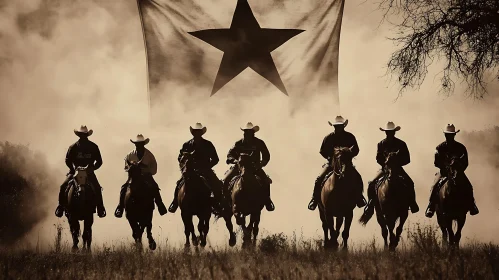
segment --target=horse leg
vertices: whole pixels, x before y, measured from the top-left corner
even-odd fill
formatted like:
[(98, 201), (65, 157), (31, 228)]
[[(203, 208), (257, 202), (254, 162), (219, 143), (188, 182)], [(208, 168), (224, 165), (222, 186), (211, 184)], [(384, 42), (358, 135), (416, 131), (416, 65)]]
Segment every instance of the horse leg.
[(394, 249), (397, 247), (400, 241), (400, 240), (404, 225), (408, 217), (408, 212), (406, 211), (404, 211), (400, 217), (399, 220), (399, 224), (396, 230), (396, 236), (395, 240)]
[(382, 214), (378, 214), (378, 211), (376, 211), (376, 215), (378, 223), (380, 226), (382, 235), (384, 242), (384, 248), (387, 249), (388, 249), (389, 244), (388, 243), (388, 230), (386, 222), (384, 217)]
[(72, 250), (74, 251), (78, 250), (78, 246), (80, 233), (80, 225), (78, 219), (71, 219), (70, 221), (69, 219), (70, 229), (73, 241), (73, 245)]
[(89, 252), (91, 250), (92, 234), (92, 227), (94, 220), (93, 214), (91, 214), (88, 218), (84, 220), (84, 226), (83, 237), (82, 235), (84, 247), (86, 246), (86, 248)]
[(453, 221), (451, 219), (447, 219), (446, 224), (446, 226), (449, 238), (449, 245), (452, 247), (456, 246), (455, 245), (455, 236), (453, 228)]
[(232, 215), (226, 215), (228, 216), (224, 216), (224, 218), (226, 225), (227, 229), (229, 232), (229, 246), (233, 247), (236, 243), (236, 236), (233, 229), (233, 226), (231, 218), (232, 218)]
[(348, 249), (348, 243), (349, 233), (351, 225), (353, 218), (353, 210), (352, 212), (348, 214), (349, 215), (345, 217), (345, 223), (344, 228), (342, 233), (343, 245), (342, 250), (347, 251)]
[(323, 245), (325, 249), (329, 247), (329, 234), (328, 230), (329, 230), (326, 218), (323, 212), (319, 208), (320, 218), (322, 222), (322, 226), (324, 235), (324, 245)]
[(148, 222), (146, 226), (147, 236), (150, 250), (155, 250), (157, 246), (152, 234), (152, 219), (153, 213), (152, 209), (150, 213), (148, 216)]
[(344, 218), (342, 217), (336, 217), (336, 227), (335, 225), (333, 240), (335, 240), (335, 243), (333, 244), (338, 244), (336, 247), (337, 249), (339, 246), (338, 237), (339, 237), (341, 229), (342, 225), (343, 227)]
[(251, 218), (253, 221), (253, 245), (256, 245), (256, 242), (259, 231), (259, 225), (261, 217), (261, 212), (259, 211), (251, 216)]
[(389, 249), (390, 251), (394, 251), (396, 246), (396, 236), (394, 232), (396, 219), (392, 218), (390, 218), (387, 220), (387, 224), (390, 237)]
[(336, 250), (339, 246), (339, 244), (337, 240), (338, 235), (335, 229), (334, 216), (330, 216), (332, 217), (327, 217), (329, 233), (330, 233), (330, 248), (334, 249)]
[(466, 219), (466, 215), (464, 215), (457, 220), (458, 227), (456, 231), (456, 233), (454, 237), (454, 246), (457, 248), (459, 248), (459, 245), (462, 233), (461, 233), (465, 223)]
[(440, 215), (437, 212), (437, 221), (441, 230), (442, 234), (442, 243), (444, 246), (448, 246), (449, 244), (447, 228), (445, 223), (445, 219)]
[(210, 217), (208, 216), (209, 217), (204, 216), (199, 218), (198, 229), (200, 236), (201, 241), (200, 242), (201, 247), (205, 247), (207, 243), (207, 234), (209, 230), (209, 221)]
[(190, 245), (189, 237), (192, 233), (192, 241), (194, 246), (197, 246), (197, 239), (194, 232), (194, 227), (191, 215), (185, 214), (185, 212), (181, 214), (184, 225), (184, 231), (186, 239), (185, 247), (189, 247)]

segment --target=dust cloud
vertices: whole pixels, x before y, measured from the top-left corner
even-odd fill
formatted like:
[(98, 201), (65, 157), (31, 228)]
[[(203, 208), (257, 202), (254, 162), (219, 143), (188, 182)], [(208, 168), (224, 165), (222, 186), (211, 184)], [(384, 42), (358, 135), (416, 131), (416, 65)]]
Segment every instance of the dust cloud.
[[(311, 195), (314, 181), (324, 161), (318, 153), (323, 137), (332, 130), (327, 121), (340, 114), (349, 119), (347, 130), (356, 135), (361, 152), (354, 162), (366, 184), (378, 169), (375, 159), (376, 145), (385, 135), (377, 128), (392, 120), (403, 128), (396, 136), (406, 141), (411, 152), (412, 162), (406, 169), (415, 181), (417, 197), (421, 212), (408, 218), (410, 223), (434, 223), (423, 216), (434, 172), (433, 155), (436, 146), (445, 139), (440, 130), (448, 123), (453, 123), (463, 131), (484, 130), (497, 125), (499, 100), (490, 95), (483, 101), (475, 101), (462, 97), (459, 87), (455, 96), (448, 97), (437, 95), (438, 78), (434, 83), (435, 70), (429, 73), (426, 83), (417, 91), (409, 91), (399, 98), (397, 87), (384, 76), (387, 59), (396, 46), (386, 38), (395, 32), (386, 26), (377, 27), (382, 14), (371, 4), (360, 0), (346, 1), (341, 36), (339, 73), (340, 109), (326, 96), (317, 97), (319, 102), (305, 104), (296, 112), (294, 101), (273, 88), (242, 100), (230, 83), (213, 97), (208, 98), (210, 88), (189, 88), (189, 91), (206, 91), (206, 99), (195, 99), (179, 85), (169, 84), (165, 87), (166, 98), (158, 105), (154, 115), (149, 112), (144, 45), (135, 1), (74, 1), (50, 0), (28, 1), (1, 1), (0, 6), (0, 112), (1, 140), (24, 144), (44, 154), (55, 175), (62, 182), (66, 173), (64, 159), (68, 146), (78, 139), (71, 130), (83, 124), (95, 130), (90, 139), (99, 145), (105, 163), (96, 173), (104, 189), (103, 195), (108, 214), (105, 219), (96, 219), (93, 232), (95, 244), (131, 242), (131, 231), (125, 219), (116, 219), (112, 214), (117, 204), (119, 188), (126, 179), (122, 159), (134, 147), (128, 140), (140, 132), (152, 140), (148, 146), (158, 160), (159, 173), (156, 177), (166, 204), (171, 201), (175, 182), (179, 176), (176, 158), (181, 145), (190, 138), (189, 125), (200, 121), (209, 128), (205, 137), (214, 143), (222, 160), (214, 170), (221, 178), (228, 167), (224, 162), (227, 151), (243, 134), (238, 128), (250, 120), (262, 128), (257, 136), (266, 141), (271, 153), (271, 160), (266, 170), (273, 179), (272, 196), (277, 208), (273, 213), (263, 212), (261, 226), (262, 234), (280, 232), (318, 238), (322, 234), (318, 212), (308, 211), (306, 207)], [(494, 138), (486, 141), (468, 141), (470, 164), (467, 174), (475, 187), (475, 195), (481, 214), (469, 218), (463, 232), (464, 238), (498, 242), (496, 233), (499, 229), (496, 204), (499, 194), (494, 184), (499, 178), (497, 167), (483, 156), (491, 151), (469, 147), (493, 145), (498, 140)], [(155, 212), (153, 233), (161, 240), (177, 246), (183, 240), (183, 225), (178, 212), (161, 217)], [(380, 237), (379, 226), (373, 221), (365, 228), (354, 222), (350, 237), (353, 243), (365, 242)], [(32, 239), (39, 235), (47, 244), (53, 239), (55, 223), (67, 223), (51, 214), (32, 231)], [(224, 246), (228, 238), (224, 223), (218, 222), (210, 228), (209, 240), (213, 246)], [(58, 183), (47, 190), (47, 213), (53, 213), (57, 203)], [(234, 82), (265, 81), (247, 69), (236, 78)], [(355, 220), (362, 212), (355, 210)], [(489, 90), (497, 92), (497, 87)]]

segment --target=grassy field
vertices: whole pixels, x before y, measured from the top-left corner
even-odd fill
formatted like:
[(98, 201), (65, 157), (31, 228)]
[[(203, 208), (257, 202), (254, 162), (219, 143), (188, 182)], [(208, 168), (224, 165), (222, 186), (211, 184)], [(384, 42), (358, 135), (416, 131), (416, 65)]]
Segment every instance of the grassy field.
[(90, 253), (81, 252), (73, 253), (65, 245), (57, 244), (57, 237), (52, 251), (43, 253), (26, 250), (2, 251), (0, 255), (0, 274), (2, 279), (499, 279), (499, 245), (471, 243), (458, 250), (445, 249), (439, 246), (435, 229), (416, 227), (394, 254), (370, 244), (353, 248), (348, 252), (334, 252), (321, 250), (319, 240), (309, 240), (277, 234), (262, 238), (258, 245), (250, 249), (232, 248), (218, 249), (202, 248), (177, 249), (161, 245), (155, 252), (144, 248), (142, 252), (130, 247), (96, 248)]

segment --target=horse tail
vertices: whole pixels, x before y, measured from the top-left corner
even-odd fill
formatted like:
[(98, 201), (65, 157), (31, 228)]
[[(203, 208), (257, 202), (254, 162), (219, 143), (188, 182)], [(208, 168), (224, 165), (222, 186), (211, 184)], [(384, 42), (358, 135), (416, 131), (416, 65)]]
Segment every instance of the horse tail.
[(374, 207), (370, 207), (372, 208), (368, 208), (368, 211), (364, 211), (364, 212), (360, 218), (358, 222), (362, 224), (362, 226), (366, 226), (367, 224), (374, 214)]

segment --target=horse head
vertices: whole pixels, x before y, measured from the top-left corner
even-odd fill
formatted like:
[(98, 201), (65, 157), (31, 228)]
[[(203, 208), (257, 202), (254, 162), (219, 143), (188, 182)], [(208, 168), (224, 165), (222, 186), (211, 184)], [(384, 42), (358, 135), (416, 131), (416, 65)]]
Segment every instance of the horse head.
[(447, 156), (445, 163), (445, 169), (447, 173), (448, 178), (453, 180), (456, 179), (456, 178), (458, 174), (458, 167), (457, 165), (459, 164), (457, 160), (463, 159), (465, 155), (464, 154), (460, 156), (454, 156), (456, 155), (451, 156)]
[(128, 162), (128, 165), (126, 170), (128, 173), (130, 178), (137, 178), (142, 175), (141, 174), (140, 164), (142, 163), (142, 160), (138, 161), (132, 161)]
[(344, 177), (344, 173), (346, 168), (346, 164), (348, 161), (352, 159), (351, 153), (352, 153), (353, 146), (351, 147), (335, 147), (333, 151), (332, 163), (332, 167), (334, 172), (341, 177)]
[(179, 164), (182, 175), (185, 179), (188, 175), (195, 171), (196, 167), (196, 163), (194, 158), (195, 152), (196, 151), (191, 151), (193, 152), (182, 152), (182, 153)]
[(88, 170), (89, 165), (88, 165), (84, 167), (78, 167), (76, 168), (76, 172), (73, 178), (77, 186), (79, 186), (86, 185), (88, 181), (88, 173), (87, 168)]
[(386, 152), (384, 153), (385, 157), (385, 169), (388, 173), (389, 177), (393, 176), (392, 175), (392, 168), (395, 162), (396, 156), (399, 154), (400, 150), (398, 150), (394, 152)]
[(240, 175), (243, 176), (246, 174), (252, 174), (255, 169), (255, 164), (253, 161), (253, 157), (252, 159), (253, 151), (249, 154), (245, 153), (241, 153), (237, 162), (238, 167), (240, 172)]

